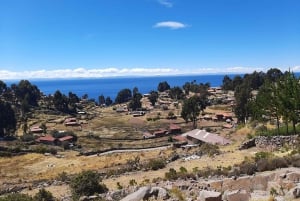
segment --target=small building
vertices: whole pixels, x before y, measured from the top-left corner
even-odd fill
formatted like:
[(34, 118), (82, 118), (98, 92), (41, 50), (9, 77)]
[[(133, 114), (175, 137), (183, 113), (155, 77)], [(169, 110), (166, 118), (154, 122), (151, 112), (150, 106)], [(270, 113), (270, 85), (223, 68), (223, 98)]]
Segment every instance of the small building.
[(149, 132), (144, 132), (143, 135), (144, 140), (145, 139), (153, 138), (156, 136), (154, 135), (153, 135)]
[(204, 130), (196, 129), (193, 130), (188, 132), (182, 135), (185, 136), (190, 141), (196, 144), (200, 144), (205, 143), (211, 144), (226, 145), (231, 143), (231, 141), (223, 137), (216, 134), (210, 133)]
[(229, 120), (232, 121), (233, 120), (232, 115), (231, 113), (225, 113), (224, 112), (223, 117), (225, 121)]
[(223, 128), (228, 129), (234, 128), (233, 127), (233, 125), (228, 123), (226, 124), (225, 125), (224, 123)]
[(70, 135), (67, 136), (63, 137), (62, 137), (58, 139), (60, 142), (67, 142), (65, 141), (69, 142), (73, 142), (74, 141), (74, 137)]
[(79, 124), (76, 118), (67, 118), (64, 122), (65, 126), (78, 126)]
[(166, 135), (167, 133), (168, 135), (168, 131), (163, 129), (156, 131), (152, 134), (156, 137), (162, 137)]
[(173, 136), (172, 138), (174, 141), (173, 146), (177, 148), (178, 148), (184, 145), (188, 144), (188, 141), (186, 137), (179, 135), (175, 135), (177, 136)]
[(134, 111), (129, 113), (133, 115), (133, 117), (137, 117), (145, 115), (145, 112), (143, 111)]
[(38, 134), (43, 133), (43, 129), (38, 126), (33, 126), (30, 128), (30, 132), (33, 133), (37, 133), (35, 134), (40, 133)]
[(181, 133), (181, 127), (175, 124), (170, 124), (169, 127), (169, 132), (168, 130), (169, 134), (177, 134)]
[(36, 140), (37, 142), (50, 145), (56, 145), (57, 143), (57, 139), (50, 135), (45, 135), (47, 136), (40, 137), (37, 139)]

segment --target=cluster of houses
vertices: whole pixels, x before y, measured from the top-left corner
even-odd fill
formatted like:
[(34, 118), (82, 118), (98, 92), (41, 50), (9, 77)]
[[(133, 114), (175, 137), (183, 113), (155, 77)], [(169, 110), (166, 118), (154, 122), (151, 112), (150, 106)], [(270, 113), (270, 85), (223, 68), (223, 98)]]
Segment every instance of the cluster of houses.
[(173, 146), (180, 146), (190, 144), (194, 145), (196, 144), (197, 145), (205, 143), (211, 144), (226, 145), (232, 143), (227, 139), (217, 134), (210, 133), (205, 130), (195, 129), (182, 134), (180, 126), (179, 126), (175, 124), (170, 124), (168, 129), (161, 129), (157, 130), (152, 133), (148, 132), (144, 132), (143, 135), (144, 139), (154, 138), (159, 137), (167, 136), (168, 135), (172, 135), (172, 139), (176, 142)]
[(161, 137), (172, 134), (180, 134), (181, 132), (181, 127), (175, 124), (170, 124), (168, 129), (163, 129), (163, 128), (156, 130), (155, 131), (151, 133), (152, 132), (147, 131), (143, 133), (143, 138), (146, 139), (152, 138)]
[(211, 133), (206, 131), (206, 130), (195, 129), (190, 131), (189, 131), (180, 135), (174, 136), (172, 137), (174, 141), (177, 141), (174, 144), (175, 147), (180, 147), (188, 145), (200, 145), (206, 143), (216, 145), (227, 145), (231, 143), (231, 141), (217, 134)]
[[(55, 145), (60, 146), (64, 144), (65, 143), (72, 143), (75, 141), (74, 136), (70, 135), (63, 135), (64, 131), (58, 131), (61, 133), (61, 137), (53, 137), (53, 136), (48, 134), (44, 135), (46, 132), (45, 133), (46, 127), (44, 130), (41, 126), (37, 125), (34, 125), (29, 129), (30, 133), (34, 134), (38, 136), (36, 140), (34, 140), (38, 143), (40, 143), (50, 145)], [(66, 126), (79, 127), (77, 126), (81, 127), (81, 123), (75, 118), (73, 117), (69, 118), (66, 118), (63, 123)]]
[(56, 145), (60, 146), (64, 144), (65, 143), (73, 143), (74, 141), (74, 137), (70, 135), (67, 135), (63, 137), (57, 138), (56, 138), (51, 135), (45, 135), (47, 136), (42, 136), (36, 139), (36, 142), (45, 144), (50, 145)]

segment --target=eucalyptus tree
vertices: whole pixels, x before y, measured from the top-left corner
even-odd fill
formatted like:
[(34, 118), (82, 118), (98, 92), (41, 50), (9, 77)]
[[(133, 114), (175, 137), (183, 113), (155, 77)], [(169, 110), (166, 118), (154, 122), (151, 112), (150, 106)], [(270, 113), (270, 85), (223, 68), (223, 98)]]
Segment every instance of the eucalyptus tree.
[(250, 86), (250, 83), (245, 81), (241, 85), (237, 85), (235, 88), (235, 92), (234, 94), (236, 101), (236, 105), (234, 111), (236, 116), (238, 120), (238, 122), (242, 122), (246, 123), (249, 117), (251, 112), (250, 113), (251, 106), (250, 108), (252, 97), (252, 90)]
[(206, 96), (196, 96), (196, 95), (184, 100), (181, 113), (182, 118), (187, 122), (189, 121), (189, 120), (193, 122), (193, 128), (196, 128), (197, 126), (197, 120), (200, 113), (202, 111), (205, 109), (208, 103), (207, 98)]

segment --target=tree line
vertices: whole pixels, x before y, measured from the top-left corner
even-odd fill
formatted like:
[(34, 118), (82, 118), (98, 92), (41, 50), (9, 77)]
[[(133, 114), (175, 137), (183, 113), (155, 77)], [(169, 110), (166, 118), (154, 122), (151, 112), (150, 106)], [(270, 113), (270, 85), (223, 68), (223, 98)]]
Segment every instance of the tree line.
[[(237, 75), (232, 78), (226, 75), (223, 77), (222, 89), (226, 91), (230, 90), (234, 90), (235, 102), (234, 111), (239, 123), (244, 123), (250, 119), (262, 121), (276, 119), (278, 131), (279, 129), (279, 120), (283, 119), (285, 123), (287, 131), (289, 122), (293, 125), (293, 131), (296, 132), (296, 125), (299, 121), (300, 115), (299, 79), (293, 73), (288, 71), (283, 73), (279, 69), (271, 68), (266, 73), (254, 71), (252, 74)], [(17, 84), (13, 84), (9, 87), (0, 79), (0, 136), (9, 135), (15, 131), (17, 122), (17, 118), (26, 121), (26, 114), (32, 108), (42, 105), (47, 108), (71, 114), (81, 109), (79, 102), (83, 99), (87, 99), (89, 95), (85, 95), (81, 98), (71, 92), (66, 95), (57, 90), (53, 95), (46, 96), (40, 92), (37, 86), (32, 84), (27, 80), (22, 80)], [(207, 97), (209, 96), (208, 90), (211, 84), (207, 83), (198, 83), (194, 80), (190, 82), (186, 82), (183, 86), (176, 86), (172, 87), (165, 81), (158, 83), (157, 91), (149, 91), (148, 98), (152, 105), (155, 106), (159, 93), (167, 91), (169, 95), (173, 100), (182, 101), (182, 107), (181, 116), (186, 122), (192, 121), (195, 128), (199, 114), (210, 104)], [(130, 109), (135, 110), (142, 107), (141, 102), (142, 95), (136, 86), (132, 90), (127, 88), (120, 90), (117, 95), (114, 101), (109, 97), (105, 97), (101, 94), (98, 98), (99, 105), (107, 105), (127, 103)]]
[(238, 75), (231, 79), (227, 76), (224, 77), (222, 86), (224, 90), (234, 90), (236, 102), (234, 109), (235, 114), (240, 123), (244, 123), (251, 119), (252, 120), (256, 120), (260, 122), (275, 120), (276, 123), (277, 133), (279, 133), (281, 119), (284, 122), (287, 135), (289, 132), (289, 125), (292, 125), (292, 130), (295, 135), (296, 133), (296, 126), (300, 119), (300, 79), (291, 71), (282, 72), (278, 69), (272, 68), (265, 73), (255, 71), (251, 74), (246, 74), (242, 77)]

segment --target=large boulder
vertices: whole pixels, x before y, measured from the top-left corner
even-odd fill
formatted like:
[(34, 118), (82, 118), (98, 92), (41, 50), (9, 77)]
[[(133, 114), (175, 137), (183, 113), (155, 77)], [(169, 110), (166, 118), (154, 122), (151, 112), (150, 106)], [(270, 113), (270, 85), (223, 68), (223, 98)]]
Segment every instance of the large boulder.
[(221, 191), (223, 190), (222, 188), (223, 184), (223, 180), (214, 180), (207, 182), (207, 186), (210, 186), (208, 187), (217, 191)]
[(211, 191), (204, 190), (200, 191), (198, 199), (198, 201), (222, 201), (222, 194), (219, 192)]
[(223, 201), (249, 201), (251, 196), (250, 193), (245, 190), (235, 190), (233, 191), (228, 191), (224, 192), (223, 199)]
[(300, 174), (297, 172), (291, 172), (286, 174), (286, 179), (293, 182), (298, 183), (300, 180)]
[(290, 199), (293, 199), (300, 198), (300, 184), (297, 185), (297, 186), (293, 188), (288, 192), (286, 197)]
[(151, 190), (152, 189), (148, 186), (143, 187), (139, 188), (139, 190), (128, 195), (122, 199), (120, 200), (123, 201), (142, 201), (143, 199), (148, 197)]
[(169, 198), (169, 194), (168, 194), (167, 190), (161, 187), (152, 187), (149, 193), (149, 197), (150, 196), (152, 197), (153, 195), (156, 199), (161, 200), (165, 200)]
[(256, 190), (262, 190), (262, 191), (266, 190), (268, 186), (269, 176), (261, 175), (255, 175), (257, 176), (253, 176), (252, 180), (253, 188), (251, 189)]
[(240, 188), (247, 190), (245, 191), (250, 192), (252, 190), (253, 186), (253, 184), (251, 180), (252, 177), (250, 176), (246, 176), (242, 177), (239, 177), (239, 178), (235, 180), (233, 179), (224, 179), (223, 184), (223, 191), (229, 190), (230, 191), (237, 190), (242, 189)]

